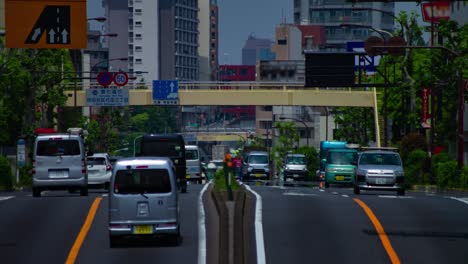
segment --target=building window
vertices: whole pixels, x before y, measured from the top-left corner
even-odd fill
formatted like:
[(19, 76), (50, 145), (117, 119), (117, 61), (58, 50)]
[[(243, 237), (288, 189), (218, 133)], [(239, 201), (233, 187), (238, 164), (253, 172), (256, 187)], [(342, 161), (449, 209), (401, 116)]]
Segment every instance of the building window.
[(142, 34), (140, 33), (136, 33), (135, 35), (135, 39), (140, 40), (142, 39)]
[(142, 50), (142, 46), (135, 46), (135, 51), (141, 52)]
[(277, 42), (278, 45), (287, 45), (287, 39), (278, 39)]
[(135, 9), (135, 13), (137, 14), (141, 14), (142, 13), (142, 9), (138, 8), (139, 9)]
[(246, 76), (247, 74), (247, 69), (240, 69), (240, 75), (242, 76)]
[(135, 61), (136, 64), (141, 64), (142, 63), (142, 59), (140, 58), (136, 58)]
[(141, 27), (142, 25), (142, 21), (135, 21), (135, 26), (137, 27)]

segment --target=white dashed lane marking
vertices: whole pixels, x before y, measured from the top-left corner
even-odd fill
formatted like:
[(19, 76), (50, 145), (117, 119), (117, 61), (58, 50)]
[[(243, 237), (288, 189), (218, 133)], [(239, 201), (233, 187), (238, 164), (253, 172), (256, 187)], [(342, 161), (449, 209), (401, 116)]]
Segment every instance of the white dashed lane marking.
[(459, 201), (463, 203), (468, 204), (468, 197), (459, 197), (461, 198), (454, 197), (450, 197), (448, 198), (453, 199)]
[(289, 192), (288, 192), (284, 193), (283, 194), (283, 195), (292, 196), (316, 196), (316, 194), (306, 193)]
[(14, 198), (14, 196), (0, 196), (0, 201), (3, 201)]
[(380, 195), (377, 197), (382, 198), (386, 198), (401, 199), (411, 199), (415, 197), (410, 196), (404, 196), (388, 195)]

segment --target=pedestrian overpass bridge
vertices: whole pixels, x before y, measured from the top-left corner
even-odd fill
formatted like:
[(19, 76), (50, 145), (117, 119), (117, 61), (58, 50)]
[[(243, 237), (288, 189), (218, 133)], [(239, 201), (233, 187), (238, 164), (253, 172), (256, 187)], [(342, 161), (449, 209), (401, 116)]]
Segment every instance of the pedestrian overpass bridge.
[[(264, 105), (273, 106), (331, 106), (369, 107), (376, 108), (377, 106), (376, 92), (374, 88), (304, 88), (304, 84), (298, 83), (247, 82), (179, 82), (179, 105), (184, 106), (260, 106)], [(145, 89), (129, 86), (129, 105), (153, 105), (152, 92), (151, 84), (145, 85)], [(65, 91), (68, 98), (65, 106), (73, 106), (82, 107), (86, 106), (86, 95), (84, 89), (73, 89)], [(91, 83), (90, 87), (100, 87)]]
[[(281, 83), (263, 82), (179, 82), (178, 93), (180, 106), (317, 106), (340, 107), (369, 107), (373, 108), (376, 133), (376, 140), (379, 147), (380, 145), (380, 134), (376, 88), (321, 88), (309, 87), (305, 88), (303, 83), (295, 83), (285, 82)], [(139, 84), (133, 87), (128, 85), (129, 91), (129, 105), (135, 106), (154, 105), (152, 95), (152, 87), (150, 83), (144, 85)], [(76, 89), (77, 86), (74, 89), (64, 91), (68, 98), (65, 106), (72, 107), (86, 107), (86, 94), (84, 89)], [(99, 87), (99, 84), (88, 84), (88, 87)], [(83, 87), (86, 89), (86, 85), (79, 85)]]

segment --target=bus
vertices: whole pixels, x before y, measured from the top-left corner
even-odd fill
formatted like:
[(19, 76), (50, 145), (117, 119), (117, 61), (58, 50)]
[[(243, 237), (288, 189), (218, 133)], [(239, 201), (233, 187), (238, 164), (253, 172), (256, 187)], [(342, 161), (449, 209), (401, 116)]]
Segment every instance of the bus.
[(167, 157), (171, 159), (175, 167), (175, 173), (177, 178), (180, 191), (184, 194), (187, 190), (186, 169), (186, 159), (185, 142), (183, 136), (178, 134), (146, 134), (141, 137), (140, 142), (140, 147), (138, 151), (139, 152), (135, 152), (135, 156), (146, 156)]

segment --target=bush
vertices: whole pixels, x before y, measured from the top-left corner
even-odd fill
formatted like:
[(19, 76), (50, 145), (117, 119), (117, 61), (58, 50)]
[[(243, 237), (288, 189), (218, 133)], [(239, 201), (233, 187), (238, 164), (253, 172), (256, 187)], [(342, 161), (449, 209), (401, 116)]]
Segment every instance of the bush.
[(427, 161), (427, 154), (424, 150), (417, 149), (409, 153), (408, 157), (405, 164), (405, 183), (410, 186), (416, 184), (426, 184), (429, 182), (428, 177), (428, 173), (426, 165)]
[(13, 189), (13, 177), (11, 171), (11, 167), (6, 156), (0, 156), (0, 189), (1, 189), (9, 191)]
[(464, 166), (460, 175), (459, 183), (461, 188), (468, 189), (468, 166)]
[(403, 160), (406, 160), (411, 152), (418, 149), (420, 150), (427, 151), (427, 144), (425, 136), (421, 134), (417, 133), (411, 133), (402, 138), (400, 146), (400, 153)]
[(459, 173), (457, 161), (451, 160), (445, 162), (441, 162), (436, 165), (436, 181), (438, 186), (442, 188), (444, 188), (457, 187), (458, 183), (458, 177)]
[(24, 187), (28, 187), (32, 186), (32, 173), (31, 175), (32, 166), (30, 165), (28, 165), (21, 168), (20, 167), (19, 174), (19, 181), (18, 185)]
[[(227, 186), (225, 178), (225, 174), (224, 169), (216, 171), (214, 178), (215, 189), (219, 191), (227, 191)], [(238, 190), (240, 187), (234, 177), (233, 175), (231, 178), (231, 189), (234, 190)]]
[(310, 147), (305, 146), (298, 148), (296, 152), (300, 154), (304, 154), (306, 156), (307, 164), (307, 168), (309, 173), (308, 178), (309, 176), (309, 180), (313, 180), (315, 178), (316, 174), (316, 170), (318, 170), (318, 167), (319, 163), (317, 150), (313, 147)]

